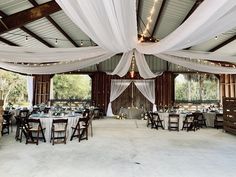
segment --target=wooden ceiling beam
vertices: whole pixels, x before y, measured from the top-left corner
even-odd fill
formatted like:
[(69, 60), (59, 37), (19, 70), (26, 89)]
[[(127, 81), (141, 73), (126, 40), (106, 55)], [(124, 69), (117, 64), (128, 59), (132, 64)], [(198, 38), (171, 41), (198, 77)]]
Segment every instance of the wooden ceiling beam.
[(234, 36), (223, 42), (213, 48), (209, 50), (209, 52), (213, 52), (221, 48), (235, 40), (236, 40), (236, 35), (234, 35)]
[(184, 19), (181, 24), (185, 22), (193, 13), (204, 0), (196, 0), (194, 4)]
[(12, 42), (4, 38), (0, 37), (0, 41), (11, 46), (19, 46), (19, 45)]
[(40, 5), (39, 6), (28, 9), (25, 10), (8, 16), (0, 19), (0, 34), (2, 34), (11, 30), (22, 27), (23, 26), (26, 24), (34, 21), (49, 15), (58, 11), (62, 9), (60, 7), (55, 1), (51, 1)]
[[(31, 36), (33, 37), (45, 45), (51, 48), (55, 47), (53, 46), (43, 39), (25, 27), (23, 25), (20, 29), (27, 33)], [(7, 17), (8, 15), (1, 11), (0, 10), (0, 15), (3, 17)]]
[(158, 26), (159, 26), (160, 22), (160, 19), (163, 13), (164, 8), (167, 1), (168, 0), (163, 0), (161, 6), (160, 10), (156, 19), (153, 30), (152, 31), (151, 36), (153, 37), (156, 31)]
[[(79, 45), (65, 32), (53, 19), (49, 16), (45, 16), (50, 23), (67, 38), (75, 47), (79, 47)], [(41, 6), (34, 0), (29, 0), (30, 3), (36, 7), (37, 7)], [(52, 2), (51, 0), (50, 2)]]

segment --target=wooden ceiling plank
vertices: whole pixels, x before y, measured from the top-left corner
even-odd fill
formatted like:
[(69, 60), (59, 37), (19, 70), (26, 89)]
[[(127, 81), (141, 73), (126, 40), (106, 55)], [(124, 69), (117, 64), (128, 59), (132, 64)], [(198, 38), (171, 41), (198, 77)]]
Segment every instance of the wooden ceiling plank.
[(55, 1), (51, 1), (46, 3), (45, 3), (33, 8), (27, 9), (23, 11), (7, 16), (0, 19), (1, 20), (0, 27), (0, 34), (2, 34), (11, 30), (13, 30), (17, 28), (19, 28), (29, 23), (44, 17), (49, 16), (49, 15), (58, 11), (62, 9), (60, 7)]
[[(47, 20), (56, 28), (57, 28), (57, 30), (61, 32), (75, 47), (79, 47), (79, 46), (66, 32), (53, 20), (50, 16), (46, 16)], [(34, 0), (29, 0), (30, 3), (36, 7), (41, 6)]]

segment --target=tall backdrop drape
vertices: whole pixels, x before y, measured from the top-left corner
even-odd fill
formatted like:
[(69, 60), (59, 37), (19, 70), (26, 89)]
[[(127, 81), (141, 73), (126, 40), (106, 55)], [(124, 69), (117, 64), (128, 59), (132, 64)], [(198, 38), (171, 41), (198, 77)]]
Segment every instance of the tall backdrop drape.
[(157, 111), (156, 105), (155, 102), (155, 80), (135, 80), (134, 83), (140, 92), (153, 104), (153, 110), (152, 110), (153, 112)]
[(115, 100), (130, 84), (131, 82), (131, 80), (111, 80), (111, 86), (110, 99), (107, 110), (107, 116), (114, 116), (113, 112), (112, 111), (111, 102)]
[(112, 81), (111, 79), (111, 84), (110, 99), (107, 110), (107, 116), (114, 116), (111, 105), (112, 101), (113, 101), (121, 95), (130, 84), (132, 82), (134, 82), (135, 85), (138, 89), (153, 105), (153, 111), (157, 111), (157, 109), (155, 103), (155, 81), (153, 80), (123, 80), (125, 79), (119, 80), (113, 79)]

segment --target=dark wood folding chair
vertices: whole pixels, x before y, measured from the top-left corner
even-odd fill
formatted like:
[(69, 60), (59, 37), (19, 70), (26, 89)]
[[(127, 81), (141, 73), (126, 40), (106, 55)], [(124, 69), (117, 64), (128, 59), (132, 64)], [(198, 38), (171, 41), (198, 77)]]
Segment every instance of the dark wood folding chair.
[(12, 121), (10, 120), (12, 115), (8, 113), (7, 114), (3, 114), (2, 116), (3, 118), (2, 129), (1, 133), (2, 135), (7, 134), (9, 134), (10, 130), (9, 132), (9, 128), (11, 124), (10, 122)]
[(163, 120), (161, 120), (158, 113), (151, 113), (153, 118), (154, 123), (155, 122), (154, 126), (155, 125), (158, 130), (158, 127), (161, 127), (164, 131)]
[(44, 133), (45, 129), (45, 128), (42, 127), (40, 119), (27, 119), (24, 125), (24, 127), (26, 134), (26, 144), (31, 143), (35, 143), (37, 146), (39, 141), (41, 138), (45, 143), (46, 141)]
[(18, 141), (22, 142), (22, 135), (24, 134), (26, 137), (26, 133), (24, 129), (23, 128), (24, 125), (26, 120), (28, 119), (29, 115), (29, 110), (20, 110), (19, 115), (15, 116), (16, 122), (16, 133), (15, 137), (16, 141), (20, 140)]
[(194, 116), (196, 121), (197, 121), (197, 127), (200, 128), (207, 127), (206, 123), (206, 119), (204, 118), (203, 113), (197, 112), (193, 113)]
[[(84, 139), (88, 140), (88, 128), (90, 123), (91, 123), (90, 121), (90, 120), (89, 116), (88, 116), (84, 118), (80, 118), (77, 123), (75, 127), (71, 127), (73, 132), (71, 136), (70, 141), (72, 141), (74, 137), (77, 137), (79, 141), (79, 142)], [(91, 124), (91, 128), (92, 128), (92, 124)], [(91, 132), (92, 134), (92, 131)]]
[[(51, 133), (50, 144), (52, 140), (52, 145), (54, 145), (56, 143), (62, 143), (66, 144), (66, 140), (67, 136), (66, 137), (67, 131), (68, 119), (53, 119), (52, 124)], [(55, 140), (59, 140), (60, 139), (64, 140), (60, 142), (56, 141), (55, 143)], [(56, 135), (58, 136), (55, 136)]]
[(220, 129), (218, 128), (223, 128), (223, 114), (219, 113), (218, 112), (215, 116), (214, 125), (215, 128)]
[(169, 114), (168, 126), (168, 130), (170, 131), (174, 130), (175, 131), (179, 131), (179, 114)]
[(182, 130), (186, 129), (188, 131), (195, 131), (197, 128), (197, 121), (194, 115), (193, 114), (189, 114), (187, 115), (186, 116), (184, 122), (183, 120), (183, 125)]
[(153, 116), (152, 113), (153, 112), (146, 112), (147, 118), (147, 128), (150, 124), (151, 126), (151, 128), (155, 128), (158, 129), (157, 124), (156, 126), (156, 121), (155, 121)]

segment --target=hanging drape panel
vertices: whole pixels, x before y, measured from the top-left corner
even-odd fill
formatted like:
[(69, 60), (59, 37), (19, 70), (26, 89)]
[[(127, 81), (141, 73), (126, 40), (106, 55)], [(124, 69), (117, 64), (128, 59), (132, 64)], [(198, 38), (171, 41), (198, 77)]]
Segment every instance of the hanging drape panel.
[(126, 52), (131, 50), (136, 47), (137, 39), (136, 1), (134, 0), (68, 0), (55, 0), (71, 20), (85, 33), (96, 43), (101, 47), (110, 51), (117, 52)]
[(71, 62), (60, 63), (52, 64), (44, 66), (31, 66), (19, 64), (14, 64), (10, 63), (0, 62), (0, 67), (5, 69), (17, 72), (29, 74), (52, 74), (66, 72), (72, 71), (79, 70), (86, 67), (93, 65), (106, 60), (116, 54), (106, 54), (104, 55), (98, 56), (93, 58), (89, 58), (77, 61)]
[(156, 54), (169, 51), (174, 51), (193, 46), (210, 39), (217, 35), (229, 30), (235, 27), (236, 21), (236, 0), (208, 0), (201, 3), (201, 4), (187, 20), (179, 27), (174, 31), (168, 35), (168, 36), (161, 40), (157, 43), (143, 44), (142, 43), (137, 46), (137, 50), (142, 53), (147, 54)]
[(31, 108), (33, 104), (33, 77), (31, 76), (27, 76), (27, 87), (28, 101)]
[(206, 64), (202, 63), (198, 63), (198, 60), (195, 60), (183, 58), (176, 56), (169, 55), (165, 54), (159, 54), (154, 56), (158, 56), (157, 57), (167, 61), (175, 64), (178, 65), (194, 70), (204, 72), (210, 73), (225, 74), (236, 74), (236, 69), (232, 67), (225, 67), (217, 66), (207, 63)]
[(146, 61), (144, 54), (139, 53), (136, 49), (135, 52), (135, 58), (136, 64), (137, 66), (141, 77), (145, 79), (154, 78), (158, 76), (162, 75), (162, 72), (161, 72), (154, 74), (150, 69)]
[(115, 100), (120, 94), (121, 96), (121, 92), (122, 94), (124, 90), (130, 85), (131, 81), (132, 80), (111, 80), (111, 86), (110, 99), (107, 110), (107, 116), (114, 116), (114, 115), (112, 111), (111, 102)]
[(131, 63), (132, 59), (133, 51), (128, 51), (130, 52), (123, 53), (123, 54), (118, 64), (112, 73), (107, 72), (107, 74), (112, 75), (117, 75), (121, 77), (125, 76), (129, 70)]
[(157, 111), (156, 105), (155, 102), (155, 80), (135, 80), (134, 83), (140, 92), (153, 104), (153, 112)]

